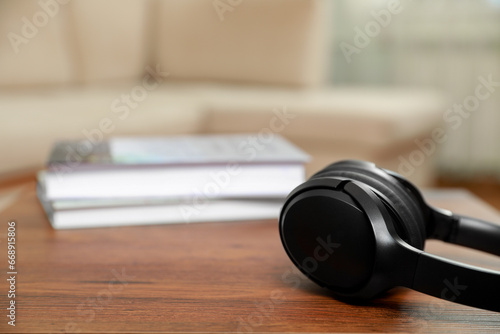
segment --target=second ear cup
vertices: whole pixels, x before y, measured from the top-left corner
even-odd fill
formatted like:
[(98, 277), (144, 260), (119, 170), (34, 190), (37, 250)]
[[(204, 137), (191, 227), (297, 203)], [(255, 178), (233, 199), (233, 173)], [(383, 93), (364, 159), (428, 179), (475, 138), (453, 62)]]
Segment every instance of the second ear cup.
[(364, 183), (384, 195), (393, 207), (399, 217), (398, 233), (402, 239), (407, 241), (410, 245), (423, 250), (426, 238), (425, 223), (422, 211), (416, 199), (407, 191), (403, 187), (398, 180), (377, 167), (373, 164), (360, 161), (343, 161), (328, 166), (313, 176), (314, 179), (322, 177), (344, 177)]

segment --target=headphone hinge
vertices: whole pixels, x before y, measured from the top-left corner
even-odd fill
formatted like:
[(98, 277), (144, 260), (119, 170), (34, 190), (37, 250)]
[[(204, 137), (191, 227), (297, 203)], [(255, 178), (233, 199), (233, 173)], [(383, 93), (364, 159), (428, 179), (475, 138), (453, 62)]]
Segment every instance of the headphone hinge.
[(458, 232), (458, 228), (459, 222), (457, 218), (450, 211), (438, 208), (431, 207), (431, 220), (429, 225), (428, 234), (428, 239), (434, 239), (441, 240), (447, 242), (453, 242), (456, 238)]

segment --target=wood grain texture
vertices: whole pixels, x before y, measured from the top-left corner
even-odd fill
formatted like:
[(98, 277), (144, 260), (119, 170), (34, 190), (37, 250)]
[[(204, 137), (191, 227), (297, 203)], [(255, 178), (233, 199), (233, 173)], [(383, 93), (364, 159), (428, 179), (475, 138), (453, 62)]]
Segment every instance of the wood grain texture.
[[(0, 274), (6, 278), (6, 246), (7, 220), (17, 221), (17, 265), (16, 328), (7, 325), (6, 313), (8, 287), (4, 277), (0, 282), (0, 332), (286, 332), (500, 332), (500, 314), (450, 303), (402, 288), (391, 291), (379, 299), (358, 305), (351, 305), (336, 299), (326, 290), (317, 286), (295, 270), (282, 248), (276, 221), (189, 224), (58, 231), (51, 228), (36, 198), (32, 182), (18, 202), (0, 214)], [(496, 213), (470, 196), (452, 196), (435, 197), (436, 204), (467, 214), (499, 221)], [(430, 242), (427, 249), (435, 253), (493, 268), (500, 268), (498, 258), (459, 247), (450, 247), (438, 242)]]

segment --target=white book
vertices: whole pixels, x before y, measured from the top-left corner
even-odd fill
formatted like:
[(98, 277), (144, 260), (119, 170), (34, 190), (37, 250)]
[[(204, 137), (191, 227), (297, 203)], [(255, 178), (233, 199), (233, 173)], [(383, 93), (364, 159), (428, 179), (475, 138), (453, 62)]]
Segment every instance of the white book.
[(40, 176), (45, 179), (46, 196), (49, 200), (72, 199), (157, 197), (162, 198), (191, 198), (210, 199), (232, 197), (268, 197), (283, 198), (296, 186), (303, 182), (305, 177), (304, 163), (309, 159), (307, 155), (278, 135), (274, 135), (268, 140), (259, 142), (259, 135), (216, 135), (145, 138), (114, 138), (90, 148), (89, 142), (61, 142), (55, 145), (48, 163), (48, 170)]
[(219, 199), (202, 202), (179, 201), (164, 199), (128, 199), (124, 200), (118, 199), (96, 200), (68, 200), (52, 201), (48, 200), (43, 191), (43, 187), (39, 182), (38, 195), (40, 200), (51, 224), (55, 229), (71, 229), (105, 227), (161, 224), (215, 222), (251, 220), (277, 219), (283, 200), (271, 199)]

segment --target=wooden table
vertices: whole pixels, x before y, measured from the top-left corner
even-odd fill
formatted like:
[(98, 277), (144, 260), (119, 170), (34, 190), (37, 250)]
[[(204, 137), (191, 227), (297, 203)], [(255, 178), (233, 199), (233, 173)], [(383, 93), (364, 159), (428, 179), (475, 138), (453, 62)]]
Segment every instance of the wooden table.
[[(1, 273), (0, 294), (0, 332), (288, 332), (496, 332), (500, 332), (500, 314), (446, 302), (406, 289), (396, 289), (379, 299), (358, 305), (352, 305), (336, 300), (328, 291), (316, 286), (293, 268), (281, 245), (276, 221), (189, 224), (58, 231), (51, 228), (36, 198), (34, 184), (30, 183), (17, 200), (0, 214)], [(437, 205), (466, 214), (500, 222), (496, 212), (467, 192), (440, 192), (428, 193), (429, 201)], [(8, 288), (7, 278), (7, 223), (10, 219), (17, 223), (16, 327), (7, 325)], [(499, 269), (500, 265), (496, 257), (437, 242), (429, 242), (426, 250), (467, 262)]]

